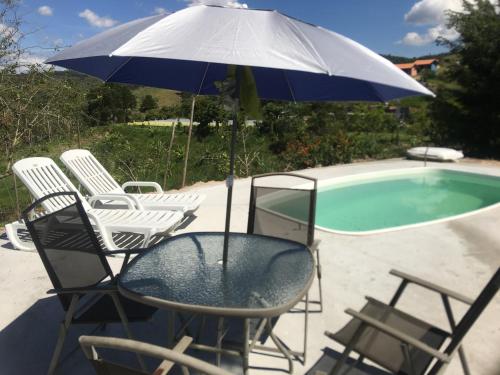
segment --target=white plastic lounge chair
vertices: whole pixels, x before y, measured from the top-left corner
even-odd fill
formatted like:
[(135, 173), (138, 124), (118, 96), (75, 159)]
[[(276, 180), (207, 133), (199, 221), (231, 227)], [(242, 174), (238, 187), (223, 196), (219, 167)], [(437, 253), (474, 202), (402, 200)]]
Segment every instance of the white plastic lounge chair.
[(18, 250), (29, 251), (35, 251), (35, 247), (34, 243), (30, 240), (26, 241), (22, 240), (19, 235), (19, 231), (23, 231), (27, 233), (27, 229), (25, 225), (22, 221), (16, 221), (5, 225), (5, 230), (7, 237), (14, 248)]
[[(134, 203), (137, 208), (151, 210), (176, 210), (183, 211), (186, 215), (190, 215), (197, 210), (201, 202), (202, 202), (206, 196), (194, 193), (175, 193), (177, 194), (164, 193), (160, 185), (156, 182), (134, 181), (125, 182), (121, 187), (92, 154), (88, 150), (78, 149), (65, 151), (59, 158), (64, 164), (92, 196), (104, 194), (123, 195), (129, 197)], [(139, 187), (151, 187), (155, 189), (155, 193), (151, 194), (132, 194), (126, 193), (125, 189), (132, 186)]]
[[(120, 249), (113, 240), (112, 234), (119, 232), (129, 232), (144, 235), (142, 247), (147, 245), (153, 235), (172, 232), (184, 218), (183, 214), (178, 211), (149, 211), (136, 209), (132, 200), (125, 196), (117, 196), (99, 195), (90, 198), (88, 202), (84, 199), (73, 184), (55, 163), (52, 159), (43, 157), (33, 157), (18, 161), (13, 166), (13, 171), (27, 187), (34, 198), (39, 199), (51, 193), (66, 191), (72, 191), (77, 192), (85, 210), (95, 228), (100, 232), (104, 245), (110, 250)], [(119, 200), (128, 205), (129, 209), (95, 209), (91, 205), (101, 199), (108, 200)], [(68, 205), (67, 198), (63, 197), (58, 197), (44, 201), (43, 206), (50, 213)], [(17, 230), (25, 227), (19, 222), (6, 225), (6, 231), (10, 241), (15, 246), (22, 243), (18, 237)], [(30, 246), (24, 243), (25, 248)]]
[(407, 150), (407, 154), (410, 159), (424, 160), (441, 161), (457, 161), (465, 157), (462, 151), (458, 151), (450, 148), (434, 147), (415, 147)]

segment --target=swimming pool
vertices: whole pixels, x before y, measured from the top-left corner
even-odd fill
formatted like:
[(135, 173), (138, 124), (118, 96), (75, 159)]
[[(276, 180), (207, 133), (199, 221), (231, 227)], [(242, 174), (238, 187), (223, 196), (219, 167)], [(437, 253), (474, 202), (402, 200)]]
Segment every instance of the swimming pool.
[(453, 218), (500, 203), (500, 177), (442, 169), (426, 168), (417, 168), (410, 170), (392, 171), (333, 179), (318, 190), (316, 224), (321, 229), (337, 232), (357, 234), (366, 234)]

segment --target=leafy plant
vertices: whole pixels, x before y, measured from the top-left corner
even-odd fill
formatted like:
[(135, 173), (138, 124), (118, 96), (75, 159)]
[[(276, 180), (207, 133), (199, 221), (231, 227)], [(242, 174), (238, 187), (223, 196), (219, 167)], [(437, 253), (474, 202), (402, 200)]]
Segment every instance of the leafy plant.
[(463, 1), (464, 12), (449, 12), (449, 18), (448, 27), (455, 29), (460, 35), (457, 40), (440, 39), (439, 44), (448, 46), (456, 57), (456, 62), (449, 65), (448, 69), (442, 73), (444, 81), (457, 83), (453, 85), (447, 84), (439, 87), (437, 99), (433, 105), (431, 114), (434, 119), (433, 139), (454, 144), (461, 144), (470, 154), (482, 156), (500, 156), (500, 150), (500, 75), (500, 15), (498, 11), (500, 4), (498, 0), (493, 3), (487, 0)]

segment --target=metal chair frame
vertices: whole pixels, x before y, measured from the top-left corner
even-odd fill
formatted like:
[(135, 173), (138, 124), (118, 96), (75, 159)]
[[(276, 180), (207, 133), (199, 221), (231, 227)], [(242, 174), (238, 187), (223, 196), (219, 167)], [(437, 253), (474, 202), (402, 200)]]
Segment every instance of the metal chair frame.
[[(142, 342), (118, 338), (108, 337), (82, 336), (78, 339), (85, 355), (90, 362), (100, 364), (98, 363), (106, 362), (99, 357), (96, 348), (104, 348), (136, 353), (137, 354), (157, 358), (163, 360), (152, 374), (157, 375), (164, 375), (170, 372), (175, 365), (180, 365), (183, 374), (189, 374), (189, 368), (196, 370), (209, 375), (230, 375), (229, 372), (218, 367), (185, 354), (184, 353), (191, 343), (193, 338), (186, 336), (182, 337), (176, 346), (172, 349), (163, 348), (158, 346)], [(113, 367), (117, 370), (125, 367), (112, 363)], [(137, 374), (143, 374), (143, 372), (137, 372)]]
[[(294, 351), (290, 351), (297, 359), (302, 360), (305, 364), (307, 352), (308, 323), (309, 303), (318, 304), (320, 309), (315, 312), (323, 312), (322, 286), (321, 281), (321, 268), (319, 248), (319, 241), (315, 241), (314, 237), (315, 229), (315, 221), (317, 194), (317, 179), (293, 173), (268, 173), (252, 177), (249, 205), (249, 211), (247, 227), (247, 233), (251, 234), (255, 233), (255, 214), (257, 206), (257, 197), (256, 190), (260, 187), (256, 185), (256, 180), (272, 177), (289, 177), (304, 180), (313, 184), (313, 188), (289, 187), (260, 186), (266, 188), (294, 191), (310, 191), (308, 219), (306, 225), (308, 226), (307, 231), (307, 239), (305, 243), (315, 255), (316, 259), (316, 273), (318, 282), (319, 294), (319, 301), (310, 301), (307, 293), (304, 301), (305, 303), (304, 333), (303, 348), (301, 352)], [(271, 233), (264, 233), (268, 235), (274, 235)]]
[[(126, 265), (131, 254), (140, 252), (144, 249), (106, 251), (102, 250), (83, 206), (76, 192), (55, 192), (35, 201), (27, 208), (23, 211), (22, 216), (30, 233), (34, 243), (54, 288), (46, 292), (52, 294), (57, 294), (65, 312), (64, 318), (60, 325), (58, 337), (48, 371), (48, 374), (53, 374), (56, 370), (68, 330), (74, 319), (82, 315), (92, 307), (91, 303), (87, 304), (82, 311), (77, 312), (77, 308), (82, 296), (94, 293), (99, 294), (106, 294), (110, 296), (126, 332), (127, 336), (132, 339), (133, 337), (129, 327), (129, 322), (127, 316), (118, 296), (118, 292), (116, 284), (117, 280), (110, 267), (106, 259), (105, 255), (109, 255), (121, 253), (125, 255), (122, 268)], [(45, 200), (64, 196), (75, 200), (74, 204), (84, 225), (90, 239), (96, 250), (96, 254), (99, 258), (103, 267), (106, 272), (106, 276), (95, 284), (83, 287), (67, 288), (63, 287), (52, 265), (45, 252), (45, 248), (40, 239), (34, 227), (34, 223), (49, 216), (55, 215), (61, 210), (43, 215), (38, 215), (33, 219), (30, 218), (37, 207), (41, 205)], [(102, 281), (109, 277), (109, 281), (104, 287)], [(144, 364), (141, 358), (137, 357), (140, 364), (144, 369)], [(87, 323), (106, 323), (108, 322), (84, 322)]]
[[(406, 288), (410, 284), (414, 284), (439, 294), (442, 300), (444, 309), (451, 329), (450, 340), (445, 350), (438, 350), (397, 329), (367, 315), (348, 309), (345, 312), (362, 322), (347, 345), (341, 357), (329, 374), (335, 375), (340, 373), (351, 351), (355, 350), (355, 345), (365, 329), (371, 327), (401, 341), (403, 353), (410, 369), (410, 375), (420, 375), (424, 373), (431, 375), (442, 374), (456, 352), (458, 352), (462, 368), (465, 375), (471, 374), (461, 341), (477, 319), (498, 291), (500, 287), (500, 267), (496, 272), (475, 300), (417, 277), (395, 270), (391, 270), (390, 274), (401, 278), (402, 280), (388, 306), (395, 307)], [(417, 374), (413, 367), (410, 354), (411, 347), (421, 350), (431, 356), (435, 361), (431, 368), (432, 360), (422, 372)], [(470, 306), (470, 307), (457, 325), (450, 303), (450, 298)], [(355, 364), (362, 363), (365, 357), (361, 354)], [(335, 340), (335, 335), (327, 331), (325, 335)], [(376, 362), (375, 358), (368, 359)]]

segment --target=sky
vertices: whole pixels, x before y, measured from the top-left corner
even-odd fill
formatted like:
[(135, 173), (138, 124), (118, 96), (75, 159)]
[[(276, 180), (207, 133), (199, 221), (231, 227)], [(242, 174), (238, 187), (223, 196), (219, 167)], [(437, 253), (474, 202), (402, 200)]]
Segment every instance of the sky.
[[(411, 57), (444, 51), (443, 47), (437, 47), (434, 42), (439, 35), (452, 39), (457, 37), (456, 31), (447, 29), (445, 10), (450, 9), (460, 12), (462, 0), (276, 0), (248, 0), (243, 3), (231, 2), (230, 6), (247, 6), (251, 8), (276, 9), (288, 15), (329, 29), (353, 39), (378, 53)], [(108, 28), (135, 19), (163, 12), (173, 12), (197, 3), (226, 4), (232, 0), (65, 0), (22, 0), (20, 13), (25, 21), (24, 31), (30, 33), (24, 42), (25, 46), (33, 47), (31, 51), (32, 59), (41, 61), (54, 52), (53, 47), (65, 48)]]

